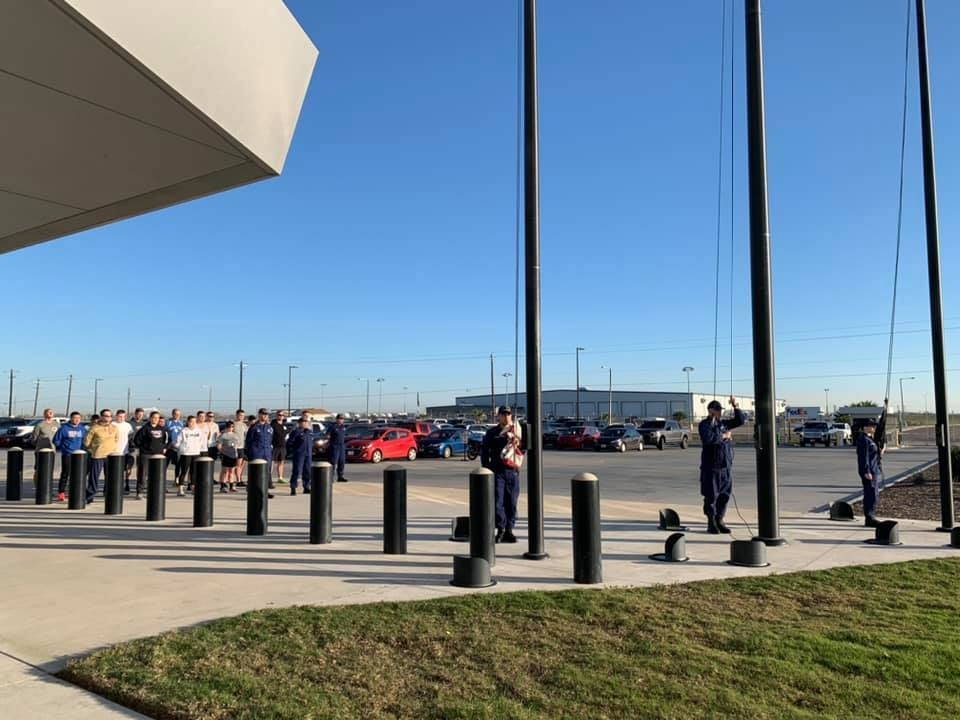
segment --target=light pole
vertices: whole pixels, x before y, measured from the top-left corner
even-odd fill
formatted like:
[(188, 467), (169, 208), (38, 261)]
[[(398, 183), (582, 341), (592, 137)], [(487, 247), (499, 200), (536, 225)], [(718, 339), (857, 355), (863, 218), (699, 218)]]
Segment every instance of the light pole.
[(201, 389), (208, 389), (208, 402), (207, 406), (208, 410), (212, 409), (212, 399), (213, 385), (201, 385)]
[(601, 369), (608, 369), (608, 416), (607, 421), (608, 425), (613, 424), (612, 401), (612, 368), (601, 364)]
[(378, 384), (378, 414), (382, 414), (382, 384), (386, 379), (382, 377), (377, 377), (376, 381)]
[(408, 390), (408, 386), (403, 386), (403, 392), (404, 390), (403, 399), (403, 405), (402, 412), (405, 417), (407, 413), (406, 408), (406, 395)]
[(362, 382), (366, 381), (366, 408), (365, 415), (369, 420), (369, 385), (370, 381), (369, 378), (358, 377), (357, 380)]
[[(509, 405), (508, 399), (509, 389), (509, 378), (513, 376), (513, 374), (509, 372), (504, 372), (501, 376), (505, 379), (505, 383), (504, 406)], [(516, 409), (513, 410), (516, 412)]]
[(37, 410), (38, 406), (39, 392), (41, 380), (39, 378), (35, 380), (35, 395), (33, 409), (32, 417), (37, 417)]
[(830, 388), (824, 388), (825, 400), (824, 415), (827, 416), (830, 414), (829, 405), (829, 394)]
[(243, 388), (244, 370), (246, 363), (241, 360), (239, 364), (239, 389), (238, 408), (243, 408)]
[(288, 416), (292, 413), (292, 369), (298, 369), (298, 365), (288, 365), (288, 375), (287, 392), (288, 396), (287, 401), (287, 408)]
[(98, 406), (99, 398), (99, 385), (103, 380), (103, 378), (95, 378), (94, 399), (94, 411), (95, 413), (99, 412)]
[(904, 404), (903, 381), (906, 380), (915, 380), (915, 377), (899, 377), (900, 393), (900, 397), (901, 401), (900, 406), (900, 411), (898, 414), (898, 426), (901, 433), (906, 425), (904, 417)]
[(696, 369), (691, 366), (683, 366), (682, 371), (686, 373), (687, 379), (688, 409), (689, 409), (688, 426), (692, 429), (693, 411), (693, 405), (690, 382), (690, 374)]
[(576, 350), (576, 410), (575, 415), (576, 422), (580, 422), (581, 415), (580, 412), (580, 353), (586, 349), (577, 345)]
[(324, 406), (324, 389), (327, 385), (327, 383), (321, 383), (320, 386), (320, 405), (322, 409), (326, 409)]

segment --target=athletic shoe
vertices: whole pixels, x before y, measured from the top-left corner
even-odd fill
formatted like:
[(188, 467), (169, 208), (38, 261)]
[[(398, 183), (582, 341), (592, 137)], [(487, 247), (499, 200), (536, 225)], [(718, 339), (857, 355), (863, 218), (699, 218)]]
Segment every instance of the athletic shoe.
[(879, 526), (880, 522), (875, 516), (865, 516), (864, 523), (865, 527), (874, 527), (874, 528)]
[(58, 502), (62, 502), (66, 501), (65, 493), (58, 493), (57, 500)]
[(229, 492), (234, 493), (238, 492), (237, 491), (236, 489), (232, 484), (229, 488)]
[(268, 499), (272, 499), (274, 498), (274, 494), (270, 493), (268, 493), (267, 496)]
[(177, 495), (179, 497), (184, 497), (186, 493), (185, 492), (182, 485), (178, 486)]
[(277, 478), (276, 482), (279, 484), (287, 484), (287, 482), (284, 478), (280, 477), (281, 478)]

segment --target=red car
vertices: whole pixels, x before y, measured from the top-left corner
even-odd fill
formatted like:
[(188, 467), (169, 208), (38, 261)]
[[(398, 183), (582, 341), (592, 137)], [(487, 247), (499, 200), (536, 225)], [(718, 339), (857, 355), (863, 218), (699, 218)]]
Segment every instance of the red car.
[(414, 433), (402, 428), (370, 426), (359, 430), (348, 439), (345, 445), (347, 461), (366, 462), (378, 463), (385, 459), (394, 459), (405, 458), (413, 462), (417, 457), (417, 438)]
[(580, 426), (573, 427), (561, 432), (557, 439), (557, 448), (568, 450), (581, 450), (593, 448), (600, 436), (600, 432), (598, 428), (594, 426)]

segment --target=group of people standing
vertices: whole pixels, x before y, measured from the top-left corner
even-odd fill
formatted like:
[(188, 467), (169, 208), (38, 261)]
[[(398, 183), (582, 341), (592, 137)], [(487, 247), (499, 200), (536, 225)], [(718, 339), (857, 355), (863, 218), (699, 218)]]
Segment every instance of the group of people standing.
[[(166, 458), (165, 470), (172, 465), (177, 496), (182, 496), (192, 489), (194, 461), (203, 456), (222, 462), (219, 480), (221, 493), (235, 492), (243, 484), (243, 470), (247, 461), (260, 460), (270, 463), (269, 488), (274, 489), (275, 483), (286, 483), (284, 472), (288, 454), (292, 465), (290, 480), (291, 495), (296, 495), (300, 482), (305, 493), (310, 493), (310, 471), (314, 442), (311, 417), (305, 412), (298, 420), (297, 427), (288, 432), (285, 411), (276, 412), (272, 421), (268, 409), (261, 408), (256, 416), (247, 416), (241, 408), (236, 411), (234, 419), (219, 424), (213, 411), (200, 411), (185, 418), (176, 407), (167, 419), (155, 410), (148, 415), (139, 407), (129, 421), (123, 409), (113, 413), (108, 408), (92, 416), (88, 425), (84, 424), (80, 412), (72, 412), (67, 423), (59, 424), (52, 409), (45, 409), (42, 420), (35, 427), (32, 440), (36, 449), (53, 449), (61, 453), (61, 471), (58, 488), (58, 501), (64, 501), (70, 478), (70, 456), (77, 451), (87, 451), (86, 503), (93, 503), (99, 491), (107, 457), (117, 454), (124, 455), (125, 493), (130, 493), (131, 477), (135, 474), (135, 500), (143, 498), (146, 459), (159, 454)], [(341, 414), (330, 434), (332, 459), (338, 459), (338, 480), (345, 481), (343, 474), (344, 419)]]

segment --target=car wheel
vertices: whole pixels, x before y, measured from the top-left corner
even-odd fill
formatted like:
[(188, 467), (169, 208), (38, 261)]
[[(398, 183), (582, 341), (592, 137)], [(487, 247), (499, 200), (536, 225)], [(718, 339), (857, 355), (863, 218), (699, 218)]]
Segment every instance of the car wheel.
[(683, 436), (683, 437), (680, 444), (681, 449), (687, 449), (688, 445), (689, 445), (689, 441), (687, 436)]
[(658, 450), (663, 451), (665, 447), (665, 441), (663, 437), (660, 437), (657, 442), (657, 446)]
[(372, 453), (371, 458), (371, 462), (375, 464), (379, 463), (383, 460), (383, 455), (381, 450), (377, 449)]
[(417, 458), (417, 450), (411, 447), (408, 451), (406, 456), (408, 461), (415, 461)]
[(447, 446), (443, 449), (442, 457), (446, 459), (450, 458), (452, 455), (452, 451), (451, 447)]

